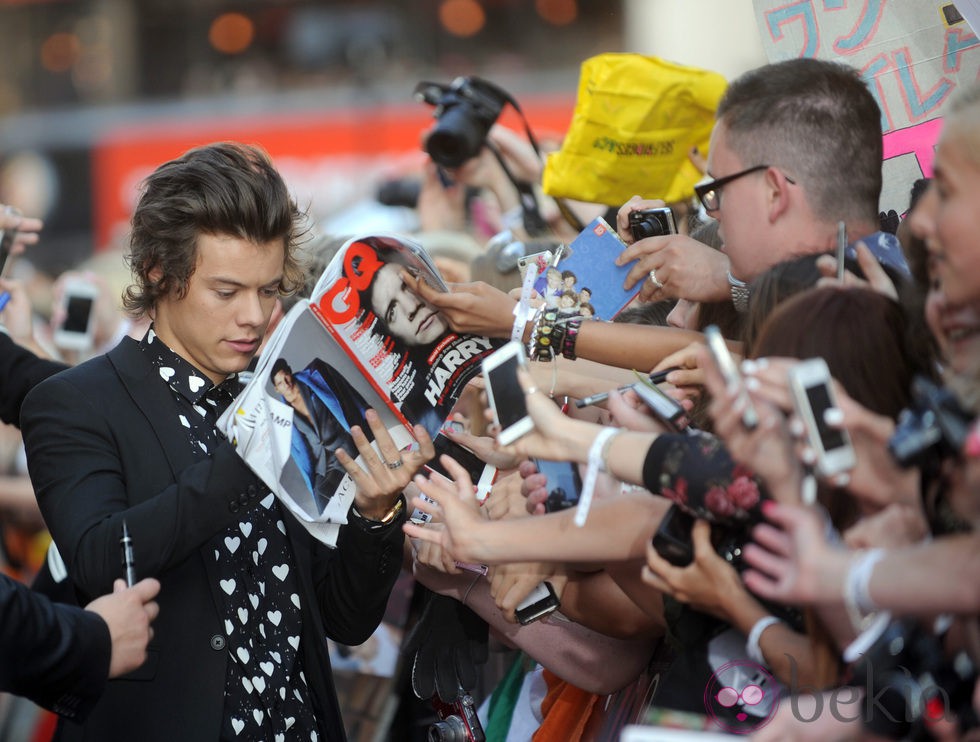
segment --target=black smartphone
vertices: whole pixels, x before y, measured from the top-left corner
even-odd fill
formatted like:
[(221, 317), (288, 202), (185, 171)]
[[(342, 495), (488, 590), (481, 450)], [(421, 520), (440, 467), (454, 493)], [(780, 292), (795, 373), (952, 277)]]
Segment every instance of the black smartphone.
[(652, 539), (652, 544), (659, 555), (674, 566), (683, 567), (688, 566), (693, 560), (694, 556), (692, 538), (692, 529), (696, 521), (695, 517), (673, 503), (663, 517), (657, 530)]
[(555, 512), (573, 507), (577, 505), (581, 492), (582, 481), (577, 464), (567, 461), (551, 461), (540, 459), (533, 459), (539, 473), (544, 474), (547, 480), (546, 487), (548, 493), (544, 504), (546, 512)]
[(689, 425), (685, 409), (678, 401), (669, 396), (654, 384), (649, 384), (642, 382), (638, 382), (631, 387), (659, 421), (672, 431), (679, 432)]
[(526, 625), (540, 619), (560, 608), (560, 602), (550, 582), (542, 581), (518, 606), (515, 610), (515, 616), (521, 625)]

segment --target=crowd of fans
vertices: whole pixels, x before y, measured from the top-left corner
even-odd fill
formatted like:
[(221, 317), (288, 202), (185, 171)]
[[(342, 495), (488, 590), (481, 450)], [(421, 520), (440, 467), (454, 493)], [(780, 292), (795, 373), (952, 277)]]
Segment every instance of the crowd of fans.
[[(672, 204), (679, 232), (635, 240), (629, 214), (666, 205), (645, 193), (624, 204), (556, 203), (540, 194), (542, 159), (520, 133), (494, 124), (478, 154), (454, 169), (428, 162), (418, 179), (419, 241), (451, 284), (447, 293), (403, 273), (411, 291), (442, 313), (451, 329), (505, 340), (518, 335), (533, 359), (520, 381), (534, 429), (508, 446), (498, 445), (479, 382), (463, 395), (443, 433), (499, 470), (488, 499), (480, 505), (465, 469), (447, 456), (440, 463), (450, 476), (419, 473), (408, 488), (407, 510), (431, 519), (405, 522), (405, 564), (428, 599), (401, 658), (417, 695), (452, 703), (469, 694), (481, 703), (486, 740), (612, 740), (627, 723), (680, 723), (772, 740), (980, 739), (980, 543), (980, 392), (980, 86), (961, 91), (946, 118), (931, 180), (907, 184), (912, 200), (899, 221), (878, 211), (883, 180), (880, 108), (856, 71), (839, 63), (802, 59), (767, 65), (732, 80), (720, 104), (707, 158), (690, 153), (705, 175), (690, 202)], [(626, 281), (638, 299), (613, 322), (548, 311), (543, 297), (532, 296), (530, 319), (521, 327), (520, 275), (515, 257), (574, 240), (582, 224), (604, 214), (627, 246), (615, 262), (631, 266)], [(12, 298), (0, 314), (11, 340), (39, 356), (75, 362), (112, 348), (125, 335), (142, 338), (149, 318), (126, 318), (115, 310), (110, 278), (87, 274), (100, 288), (91, 348), (60, 350), (33, 318), (25, 287), (14, 279), (0, 282)], [(821, 357), (829, 370), (832, 403), (813, 420), (826, 446), (849, 447), (854, 455), (845, 467), (828, 471), (822, 447), (810, 436), (793, 381), (804, 361)], [(3, 522), (43, 534), (29, 479), (11, 463), (0, 485)], [(570, 462), (595, 500), (589, 509), (555, 509), (540, 461)], [(661, 420), (633, 387), (638, 375), (666, 371), (661, 387), (684, 408), (680, 425)], [(535, 622), (520, 624), (514, 611), (543, 580), (551, 583), (561, 607)], [(343, 237), (329, 234), (308, 244), (308, 292)], [(703, 339), (706, 327), (720, 328), (740, 374), (728, 376)], [(543, 223), (530, 223), (515, 181), (536, 189)], [(484, 668), (488, 626), (491, 646), (509, 647), (508, 665)], [(1, 689), (47, 699), (0, 669)], [(4, 419), (16, 423), (17, 411), (7, 377), (2, 381)], [(10, 215), (4, 226), (32, 236), (41, 225)], [(561, 352), (541, 353), (543, 329)], [(139, 605), (153, 600), (156, 585), (143, 586)], [(579, 407), (574, 402), (605, 392), (603, 402)], [(689, 553), (684, 560), (665, 550), (667, 540)], [(23, 571), (59, 572), (37, 560)], [(392, 729), (391, 739), (412, 739), (408, 731)], [(485, 574), (459, 565), (489, 565)]]

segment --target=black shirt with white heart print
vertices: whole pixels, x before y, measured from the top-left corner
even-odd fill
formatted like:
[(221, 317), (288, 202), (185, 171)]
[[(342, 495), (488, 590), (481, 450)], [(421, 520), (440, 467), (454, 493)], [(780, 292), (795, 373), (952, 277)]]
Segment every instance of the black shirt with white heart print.
[[(254, 509), (243, 509), (242, 521), (213, 537), (208, 544), (215, 559), (228, 654), (221, 742), (244, 739), (249, 741), (310, 740), (316, 742), (322, 737), (299, 653), (302, 622), (295, 562), (275, 495), (269, 493)], [(188, 442), (195, 456), (208, 457), (217, 443), (216, 420), (241, 389), (241, 384), (234, 375), (218, 386), (159, 339), (151, 326), (140, 345), (173, 393), (175, 413), (187, 432)]]

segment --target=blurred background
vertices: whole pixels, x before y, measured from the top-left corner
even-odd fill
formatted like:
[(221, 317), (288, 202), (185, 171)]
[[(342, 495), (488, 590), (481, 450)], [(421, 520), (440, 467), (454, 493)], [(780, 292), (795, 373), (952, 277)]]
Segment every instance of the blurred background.
[[(764, 61), (749, 0), (194, 0), (0, 0), (0, 200), (46, 220), (43, 244), (30, 255), (34, 265), (50, 276), (123, 243), (138, 182), (157, 165), (197, 144), (232, 138), (261, 144), (271, 154), (299, 200), (321, 222), (347, 231), (369, 217), (381, 228), (392, 228), (369, 205), (380, 182), (420, 167), (419, 136), (431, 124), (431, 109), (412, 100), (412, 90), (422, 79), (448, 83), (458, 75), (479, 75), (507, 89), (521, 104), (540, 138), (560, 137), (570, 120), (581, 61), (601, 52), (638, 51), (715, 69), (729, 76)], [(518, 126), (516, 117), (503, 116), (502, 123)]]

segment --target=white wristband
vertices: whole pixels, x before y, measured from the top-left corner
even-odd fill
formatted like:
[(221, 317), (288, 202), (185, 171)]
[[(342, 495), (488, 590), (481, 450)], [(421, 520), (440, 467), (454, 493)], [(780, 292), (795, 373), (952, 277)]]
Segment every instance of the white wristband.
[(764, 631), (771, 626), (781, 622), (780, 619), (770, 615), (760, 618), (752, 627), (748, 635), (746, 642), (746, 653), (751, 660), (757, 664), (763, 666), (768, 666), (764, 656), (759, 645), (759, 641)]
[(528, 266), (522, 285), (522, 289), (519, 301), (514, 310), (514, 322), (512, 327), (511, 342), (522, 342), (527, 322), (533, 318), (533, 312), (530, 307), (530, 298), (533, 287), (538, 275), (538, 266), (533, 263)]
[(574, 521), (578, 527), (584, 526), (592, 502), (596, 480), (599, 472), (606, 469), (604, 460), (608, 445), (613, 437), (620, 433), (619, 428), (605, 427), (598, 433), (589, 450), (587, 469), (583, 483)]
[(870, 579), (875, 566), (884, 556), (884, 550), (879, 548), (866, 551), (855, 556), (852, 560), (844, 580), (843, 589), (843, 599), (855, 630), (860, 631), (864, 628), (865, 618), (875, 611), (877, 607), (870, 595)]

